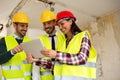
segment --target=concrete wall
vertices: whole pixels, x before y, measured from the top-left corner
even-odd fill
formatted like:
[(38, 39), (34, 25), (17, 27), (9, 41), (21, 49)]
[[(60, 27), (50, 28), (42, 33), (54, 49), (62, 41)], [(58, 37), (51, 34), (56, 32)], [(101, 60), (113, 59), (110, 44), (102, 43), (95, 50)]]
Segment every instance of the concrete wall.
[[(89, 29), (92, 36), (93, 42), (93, 44), (97, 50), (98, 54), (97, 67), (97, 80), (120, 80), (119, 72), (120, 64), (120, 37), (120, 11), (116, 13), (115, 18), (109, 18), (113, 20), (109, 21), (111, 20), (105, 21), (104, 21), (101, 23), (100, 24), (98, 20), (98, 23), (95, 22), (91, 23), (89, 28), (87, 29)], [(110, 21), (111, 23), (108, 22)], [(105, 20), (104, 18), (103, 20)]]
[[(95, 38), (96, 50), (97, 48), (98, 54), (98, 63), (99, 61), (98, 66), (97, 64), (99, 70), (98, 70), (99, 72), (98, 75), (99, 73), (98, 77), (102, 78), (99, 80), (120, 80), (119, 71), (118, 71), (120, 67), (120, 62), (119, 64), (120, 57), (120, 53), (119, 55), (120, 51), (120, 48), (117, 41), (118, 36), (116, 39), (115, 34), (117, 37), (117, 33), (116, 35), (115, 31), (118, 31), (112, 27), (107, 27), (107, 28), (105, 31), (103, 27), (101, 30), (102, 30), (101, 32), (102, 34), (103, 35), (96, 34), (94, 38)], [(105, 32), (102, 33), (102, 32), (103, 31)], [(100, 69), (102, 71), (99, 71)]]

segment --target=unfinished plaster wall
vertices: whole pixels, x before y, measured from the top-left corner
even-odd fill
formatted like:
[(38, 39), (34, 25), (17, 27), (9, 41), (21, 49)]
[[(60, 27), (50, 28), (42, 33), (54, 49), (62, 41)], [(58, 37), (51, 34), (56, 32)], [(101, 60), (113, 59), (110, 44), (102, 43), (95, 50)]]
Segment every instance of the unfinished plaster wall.
[(99, 64), (98, 65), (100, 69), (101, 71), (102, 69), (101, 73), (99, 73), (101, 78), (103, 78), (99, 80), (120, 80), (119, 71), (118, 71), (120, 67), (120, 62), (119, 64), (120, 57), (120, 53), (119, 55), (120, 51), (119, 46), (115, 37), (115, 35), (116, 35), (114, 31), (118, 31), (113, 29), (115, 28), (109, 27), (104, 31), (106, 32), (102, 35), (101, 36), (99, 35), (95, 36), (98, 37), (94, 39), (96, 39), (96, 45), (97, 45), (96, 47), (98, 51), (98, 60), (101, 60), (101, 63)]
[(114, 16), (114, 20), (112, 15), (112, 22), (111, 20), (105, 21), (104, 20), (106, 19), (103, 19), (103, 22), (102, 23), (96, 22), (92, 22), (87, 26), (89, 26), (88, 28), (92, 36), (93, 42), (93, 44), (96, 49), (98, 53), (96, 54), (98, 54), (97, 65), (97, 80), (120, 80), (119, 72), (120, 68), (120, 11), (118, 11)]
[(120, 49), (120, 9), (116, 14), (115, 18), (116, 24), (116, 25), (117, 26), (113, 27), (115, 34), (115, 36), (117, 43)]

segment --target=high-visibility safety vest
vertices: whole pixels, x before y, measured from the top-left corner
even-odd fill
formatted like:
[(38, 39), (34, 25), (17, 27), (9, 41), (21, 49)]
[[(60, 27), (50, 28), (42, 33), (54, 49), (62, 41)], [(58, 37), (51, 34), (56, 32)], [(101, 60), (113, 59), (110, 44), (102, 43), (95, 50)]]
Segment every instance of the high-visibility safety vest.
[[(54, 76), (53, 76), (51, 71), (48, 71), (44, 69), (41, 67), (40, 70), (40, 79), (43, 80), (54, 80)], [(41, 36), (37, 37), (41, 40), (44, 45), (46, 49), (52, 49), (52, 45), (50, 41), (48, 36), (46, 35)], [(56, 44), (56, 49), (57, 51), (59, 47), (59, 43), (62, 43), (65, 39), (64, 35), (63, 34), (59, 34), (59, 33), (55, 36), (57, 37)], [(48, 59), (50, 58), (45, 58)]]
[(0, 80), (2, 79), (2, 75), (1, 64), (0, 67)]
[[(86, 64), (78, 65), (70, 65), (64, 64), (57, 62), (55, 63), (54, 70), (54, 76), (55, 76), (54, 80), (96, 80), (96, 60), (97, 56), (96, 51), (93, 46), (91, 46), (89, 56), (87, 61)], [(75, 35), (71, 41), (69, 43), (66, 49), (66, 41), (63, 43), (61, 44), (65, 44), (64, 45), (60, 47), (62, 52), (66, 52), (72, 54), (77, 54), (79, 52), (81, 43), (82, 41), (82, 39), (85, 33), (86, 34), (89, 36), (90, 39), (90, 36), (88, 32), (89, 31), (85, 31), (81, 32)]]
[[(26, 55), (24, 51), (23, 51), (21, 52), (20, 52), (16, 54), (7, 62), (3, 64), (2, 65), (2, 75), (5, 80), (31, 80), (31, 74), (32, 68), (32, 64), (29, 64), (27, 60), (26, 59)], [(18, 44), (14, 37), (12, 36), (6, 36), (5, 39), (7, 50), (8, 51), (12, 49), (18, 45)], [(23, 42), (26, 42), (31, 40), (31, 39), (25, 36), (23, 40)]]

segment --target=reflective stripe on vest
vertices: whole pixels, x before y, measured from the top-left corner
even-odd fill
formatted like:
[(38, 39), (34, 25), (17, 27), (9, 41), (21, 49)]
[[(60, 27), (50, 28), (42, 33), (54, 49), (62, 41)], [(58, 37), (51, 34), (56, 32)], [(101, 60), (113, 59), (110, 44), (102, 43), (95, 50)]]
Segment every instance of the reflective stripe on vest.
[[(40, 75), (41, 79), (42, 80), (53, 80), (53, 76), (51, 71), (48, 71), (44, 69), (41, 67), (40, 69), (41, 77)], [(44, 45), (46, 49), (53, 49), (51, 48), (52, 46), (48, 36), (46, 35), (41, 36), (37, 37), (41, 40)], [(57, 34), (56, 37), (57, 37), (56, 44), (56, 50), (58, 50), (61, 42), (65, 41), (65, 38), (63, 34)]]
[[(97, 56), (96, 51), (93, 46), (92, 46), (90, 50), (89, 56), (87, 61), (86, 64), (80, 65), (73, 65), (61, 64), (56, 62), (54, 68), (54, 70), (55, 80), (72, 80), (71, 78), (73, 78), (75, 80), (81, 80), (80, 78), (84, 79), (85, 80), (91, 80), (96, 79), (96, 58)], [(72, 53), (70, 54), (75, 54), (79, 52), (81, 43), (82, 41), (82, 39), (85, 33), (86, 34), (89, 36), (90, 39), (90, 36), (88, 32), (89, 31), (84, 31), (80, 33), (79, 33), (73, 37), (74, 38), (70, 41), (68, 46), (67, 47), (66, 49), (66, 42), (67, 41), (63, 42), (63, 46), (61, 47), (61, 51), (63, 52)], [(56, 79), (59, 78), (61, 79)], [(62, 76), (62, 79), (61, 78)]]
[[(78, 66), (82, 66), (89, 67), (96, 68), (96, 63), (88, 62), (87, 63), (82, 65), (83, 64), (79, 65), (75, 65)], [(55, 65), (57, 66), (62, 65), (58, 62), (56, 62)]]
[[(30, 75), (27, 74), (30, 73), (31, 75), (32, 65), (27, 63), (29, 62), (26, 61), (26, 55), (24, 51), (23, 51), (21, 52), (20, 52), (14, 55), (9, 61), (4, 64), (2, 64), (2, 73), (3, 77), (7, 80), (8, 79), (14, 80), (15, 79), (16, 80), (17, 78), (21, 80), (21, 79), (25, 79), (26, 80), (27, 77), (29, 76), (30, 78)], [(13, 36), (6, 36), (5, 39), (7, 50), (8, 51), (12, 49), (19, 44), (17, 42)], [(25, 42), (31, 40), (31, 39), (25, 36), (23, 40), (23, 42)]]
[(26, 80), (23, 78), (19, 78), (9, 79), (10, 78), (5, 79), (2, 75), (2, 80)]
[(24, 74), (25, 76), (29, 76), (33, 73), (29, 72), (25, 72)]
[(79, 77), (75, 76), (77, 77), (73, 76), (55, 76), (54, 80), (97, 80), (95, 79), (91, 79)]
[(5, 70), (22, 70), (22, 67), (20, 66), (2, 66), (2, 69)]
[(53, 73), (50, 71), (46, 71), (44, 72), (40, 72), (40, 75), (49, 75)]

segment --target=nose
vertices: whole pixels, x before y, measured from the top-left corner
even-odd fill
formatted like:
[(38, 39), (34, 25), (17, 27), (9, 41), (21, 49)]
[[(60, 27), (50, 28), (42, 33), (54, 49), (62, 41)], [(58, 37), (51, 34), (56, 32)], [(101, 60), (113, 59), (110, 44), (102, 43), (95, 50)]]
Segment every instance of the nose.
[(45, 23), (47, 24), (44, 24), (44, 27), (47, 28), (49, 27), (49, 24)]
[(25, 29), (23, 30), (27, 30), (28, 28), (28, 26), (26, 24), (23, 28)]

